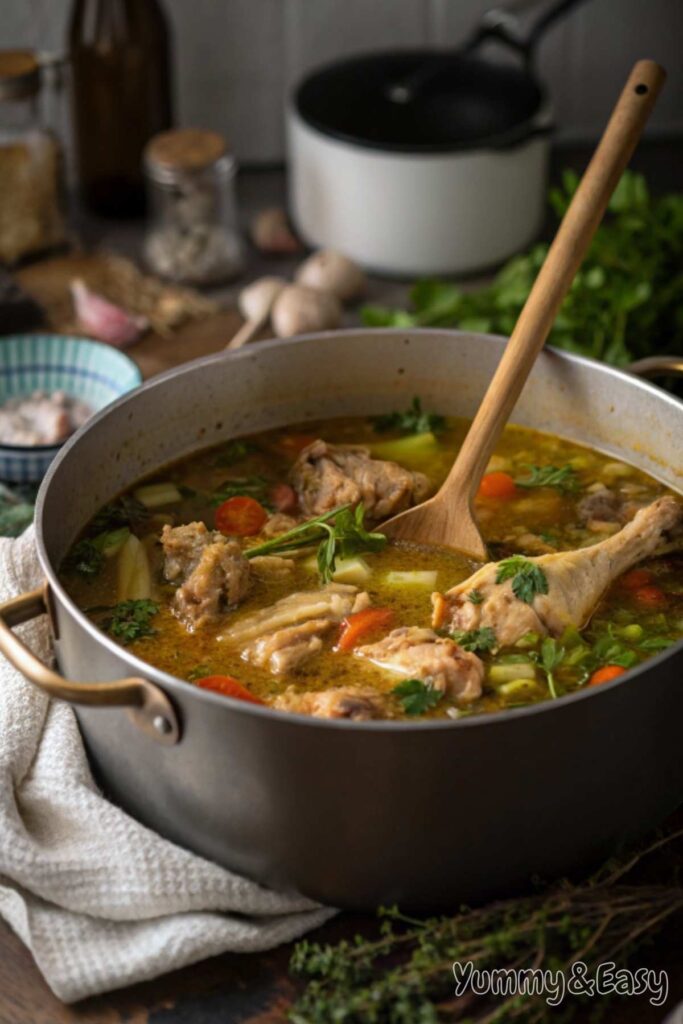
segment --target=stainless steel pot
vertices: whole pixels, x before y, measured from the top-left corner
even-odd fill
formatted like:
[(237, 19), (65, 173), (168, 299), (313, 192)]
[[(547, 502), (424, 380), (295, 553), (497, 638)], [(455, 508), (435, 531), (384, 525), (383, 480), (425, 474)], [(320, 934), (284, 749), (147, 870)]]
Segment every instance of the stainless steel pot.
[[(142, 662), (96, 629), (67, 596), (55, 571), (78, 531), (102, 504), (139, 477), (180, 456), (240, 434), (318, 417), (386, 412), (420, 394), (428, 406), (459, 415), (472, 415), (497, 363), (503, 341), (482, 335), (448, 331), (378, 331), (356, 330), (254, 345), (233, 354), (207, 358), (160, 376), (99, 414), (63, 448), (44, 481), (37, 506), (38, 547), (47, 582), (45, 591), (22, 596), (0, 609), (0, 648), (34, 683), (74, 704), (95, 773), (109, 796), (144, 823), (191, 849), (267, 884), (304, 893), (335, 906), (364, 908), (395, 900), (406, 906), (441, 907), (494, 895), (525, 885), (533, 873), (549, 877), (580, 867), (651, 825), (677, 805), (683, 795), (681, 743), (683, 644), (679, 644), (611, 684), (539, 706), (455, 722), (400, 723), (329, 721), (279, 713), (200, 690)], [(640, 466), (679, 491), (683, 490), (683, 404), (653, 386), (604, 365), (548, 350), (540, 357), (516, 410), (515, 421), (587, 443)], [(62, 677), (41, 665), (9, 628), (48, 609)]]

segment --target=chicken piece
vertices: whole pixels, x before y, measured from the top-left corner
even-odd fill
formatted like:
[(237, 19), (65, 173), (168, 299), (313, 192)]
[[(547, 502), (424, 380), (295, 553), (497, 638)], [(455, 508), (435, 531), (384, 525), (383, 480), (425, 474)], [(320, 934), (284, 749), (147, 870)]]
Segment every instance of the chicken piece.
[(459, 702), (469, 703), (481, 695), (484, 676), (484, 665), (475, 654), (462, 650), (452, 639), (440, 637), (430, 628), (403, 627), (394, 630), (377, 643), (360, 647), (355, 651), (356, 655), (367, 659), (380, 667), (409, 678), (418, 678), (436, 690)]
[(368, 606), (371, 602), (368, 594), (351, 585), (331, 583), (317, 590), (292, 594), (278, 601), (273, 605), (244, 618), (229, 629), (219, 639), (242, 649), (242, 659), (270, 669), (274, 674), (282, 674), (294, 669), (322, 648), (322, 637), (345, 617)]
[(345, 504), (355, 505), (362, 501), (368, 520), (379, 521), (404, 510), (421, 501), (430, 490), (430, 482), (424, 474), (407, 470), (396, 463), (372, 458), (369, 449), (362, 446), (345, 446), (329, 444), (319, 439), (302, 450), (291, 471), (291, 480), (298, 494), (300, 507), (307, 515), (316, 516)]
[(272, 706), (279, 710), (325, 718), (342, 718), (360, 721), (391, 717), (391, 711), (387, 697), (368, 687), (359, 687), (349, 686), (332, 688), (327, 690), (301, 693), (290, 687), (273, 701)]
[(203, 523), (196, 522), (174, 528), (167, 524), (163, 528), (161, 539), (165, 557), (164, 574), (167, 581), (180, 583), (172, 602), (172, 611), (190, 632), (217, 620), (222, 612), (237, 605), (248, 589), (250, 576), (249, 564), (236, 540), (228, 538), (216, 531), (209, 531)]
[[(680, 537), (675, 536), (683, 523), (683, 505), (667, 495), (636, 513), (635, 518), (616, 534), (597, 544), (574, 551), (567, 551), (530, 558), (526, 560), (542, 571), (547, 582), (547, 593), (534, 595), (530, 604), (520, 600), (514, 593), (511, 579), (497, 584), (498, 563), (489, 563), (445, 594), (433, 594), (433, 627), (438, 628), (471, 630), (486, 627), (492, 628), (500, 645), (513, 644), (529, 631), (559, 636), (567, 626), (581, 627), (585, 624), (602, 595), (614, 580), (640, 561), (673, 544), (680, 545)], [(467, 598), (475, 590), (483, 599), (475, 604)]]
[(288, 575), (295, 568), (295, 563), (294, 559), (282, 557), (277, 555), (264, 555), (260, 556), (254, 556), (249, 562), (251, 569), (257, 577), (266, 579), (276, 577), (280, 577)]
[(335, 627), (336, 623), (330, 619), (312, 619), (312, 620), (265, 635), (246, 647), (242, 653), (244, 659), (257, 666), (267, 668), (276, 676), (293, 671), (303, 662), (323, 648), (322, 636)]

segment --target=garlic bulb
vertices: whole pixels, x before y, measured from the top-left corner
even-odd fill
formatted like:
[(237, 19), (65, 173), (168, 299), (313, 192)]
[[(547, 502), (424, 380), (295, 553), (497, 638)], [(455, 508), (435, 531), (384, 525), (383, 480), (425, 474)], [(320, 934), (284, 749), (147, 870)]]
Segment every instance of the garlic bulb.
[(337, 328), (341, 320), (342, 309), (335, 295), (299, 285), (289, 285), (280, 292), (273, 307), (271, 317), (274, 330), (279, 337), (290, 337), (298, 334)]
[(285, 287), (287, 283), (284, 279), (276, 276), (266, 276), (256, 280), (249, 285), (242, 289), (238, 297), (238, 309), (246, 321), (261, 321), (267, 318), (278, 295)]
[(364, 274), (360, 267), (347, 257), (333, 249), (323, 249), (313, 254), (301, 264), (296, 274), (296, 283), (325, 292), (330, 292), (343, 302), (350, 301), (358, 297), (365, 291), (367, 282)]

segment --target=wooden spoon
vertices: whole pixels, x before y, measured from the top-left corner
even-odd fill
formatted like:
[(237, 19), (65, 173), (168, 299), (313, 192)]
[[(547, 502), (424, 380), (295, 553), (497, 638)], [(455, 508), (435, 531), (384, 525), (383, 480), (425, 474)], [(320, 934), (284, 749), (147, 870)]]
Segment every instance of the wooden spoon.
[(508, 419), (582, 261), (614, 190), (632, 154), (666, 77), (665, 71), (653, 61), (643, 60), (635, 64), (598, 146), (564, 217), (505, 349), (496, 371), (448, 477), (438, 492), (429, 500), (388, 520), (379, 528), (390, 538), (453, 547), (480, 561), (487, 561), (486, 547), (474, 517), (473, 501), (495, 445)]

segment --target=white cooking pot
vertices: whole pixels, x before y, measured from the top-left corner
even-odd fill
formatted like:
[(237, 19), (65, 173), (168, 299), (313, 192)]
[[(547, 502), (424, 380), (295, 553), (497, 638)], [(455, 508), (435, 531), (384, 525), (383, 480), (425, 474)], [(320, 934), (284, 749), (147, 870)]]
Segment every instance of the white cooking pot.
[[(362, 55), (312, 72), (296, 89), (288, 109), (289, 195), (290, 214), (299, 233), (310, 246), (337, 248), (372, 271), (402, 276), (467, 272), (491, 267), (527, 245), (539, 231), (543, 217), (552, 116), (544, 89), (528, 66), (533, 47), (548, 24), (579, 0), (555, 0), (524, 35), (510, 10), (489, 12), (466, 47), (452, 53), (418, 50)], [(495, 63), (479, 55), (480, 45), (494, 37), (520, 52), (525, 62)]]

